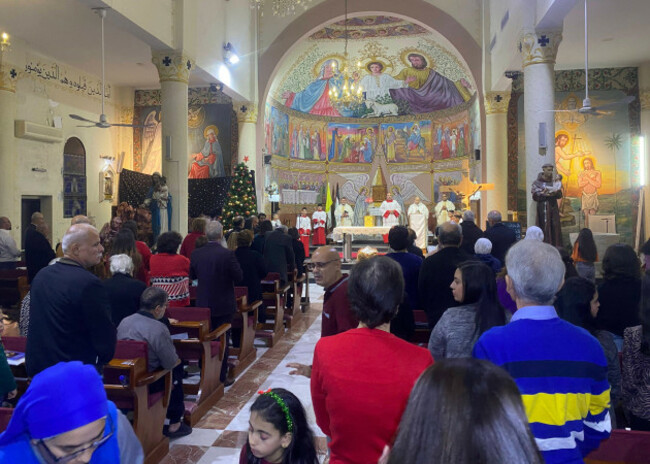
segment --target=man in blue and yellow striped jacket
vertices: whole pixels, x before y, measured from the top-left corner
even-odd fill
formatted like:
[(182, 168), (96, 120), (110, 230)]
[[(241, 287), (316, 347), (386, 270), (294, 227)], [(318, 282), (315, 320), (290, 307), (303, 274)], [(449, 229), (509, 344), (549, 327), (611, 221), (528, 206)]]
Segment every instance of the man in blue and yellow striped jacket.
[(583, 463), (583, 457), (599, 446), (601, 440), (606, 439), (611, 431), (609, 411), (610, 389), (607, 378), (607, 362), (599, 342), (584, 329), (574, 326), (558, 317), (552, 304), (556, 292), (563, 285), (565, 268), (557, 250), (548, 244), (532, 241), (521, 241), (512, 247), (506, 256), (507, 288), (517, 305), (517, 310), (507, 326), (493, 328), (482, 335), (474, 347), (474, 357), (490, 360), (508, 371), (515, 380), (520, 390), (532, 432), (547, 463)]

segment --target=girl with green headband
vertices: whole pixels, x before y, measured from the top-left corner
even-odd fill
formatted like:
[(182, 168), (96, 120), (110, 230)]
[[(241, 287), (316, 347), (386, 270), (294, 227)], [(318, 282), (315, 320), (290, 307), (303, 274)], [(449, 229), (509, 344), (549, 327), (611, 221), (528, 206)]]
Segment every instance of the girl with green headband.
[(248, 440), (242, 449), (240, 457), (240, 464), (318, 464), (318, 459), (314, 443), (314, 435), (307, 423), (306, 416), (303, 406), (295, 395), (285, 389), (277, 388), (264, 391), (259, 391), (260, 395), (251, 407), (251, 414), (249, 423)]

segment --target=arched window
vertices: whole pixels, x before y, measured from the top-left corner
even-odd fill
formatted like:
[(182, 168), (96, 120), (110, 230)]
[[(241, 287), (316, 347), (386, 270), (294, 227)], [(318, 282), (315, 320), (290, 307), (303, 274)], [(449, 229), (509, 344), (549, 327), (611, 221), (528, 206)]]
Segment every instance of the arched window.
[(63, 194), (64, 204), (63, 208), (64, 218), (70, 218), (76, 215), (87, 215), (87, 188), (86, 165), (86, 152), (83, 144), (77, 137), (71, 137), (66, 142), (64, 147), (63, 178)]

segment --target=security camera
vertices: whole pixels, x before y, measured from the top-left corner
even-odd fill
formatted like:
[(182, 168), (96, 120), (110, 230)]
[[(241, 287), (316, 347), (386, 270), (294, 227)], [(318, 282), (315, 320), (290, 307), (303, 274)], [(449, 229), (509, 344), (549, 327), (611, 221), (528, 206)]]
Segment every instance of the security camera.
[(513, 80), (518, 78), (522, 72), (514, 70), (509, 70), (504, 72), (504, 74), (506, 78), (511, 79)]

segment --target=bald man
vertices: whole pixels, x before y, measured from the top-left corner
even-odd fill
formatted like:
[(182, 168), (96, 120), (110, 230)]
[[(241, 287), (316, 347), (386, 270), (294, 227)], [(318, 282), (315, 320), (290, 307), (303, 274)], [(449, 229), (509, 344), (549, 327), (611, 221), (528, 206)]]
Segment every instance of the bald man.
[[(359, 322), (349, 305), (347, 294), (348, 282), (348, 276), (341, 273), (341, 257), (337, 250), (330, 246), (321, 246), (313, 254), (309, 268), (313, 273), (316, 284), (325, 288), (322, 318), (321, 337), (335, 335), (357, 327)], [(290, 374), (297, 374), (311, 377), (311, 367), (297, 363), (291, 363), (287, 366), (297, 369)]]
[(28, 275), (28, 280), (30, 284), (36, 275), (40, 270), (48, 265), (50, 261), (56, 257), (55, 253), (51, 245), (46, 236), (47, 226), (43, 216), (40, 212), (34, 212), (31, 217), (31, 223), (28, 227), (25, 234), (25, 258)]
[(26, 368), (30, 377), (59, 362), (76, 360), (99, 367), (109, 362), (113, 358), (116, 342), (116, 330), (111, 320), (110, 307), (106, 291), (100, 280), (86, 269), (100, 263), (103, 251), (97, 229), (89, 224), (77, 224), (70, 227), (64, 236), (62, 242), (64, 257), (53, 264), (42, 269), (35, 278), (31, 286), (31, 304), (29, 330), (26, 353)]
[(16, 261), (21, 257), (21, 252), (17, 247), (16, 243), (9, 231), (12, 229), (12, 225), (9, 219), (3, 216), (4, 217), (0, 217), (0, 270), (16, 269)]
[[(72, 226), (78, 224), (92, 224), (90, 220), (87, 216), (83, 215), (75, 215), (71, 220), (70, 226), (71, 225)], [(64, 256), (61, 243), (58, 243), (56, 249), (56, 258), (60, 258)]]

